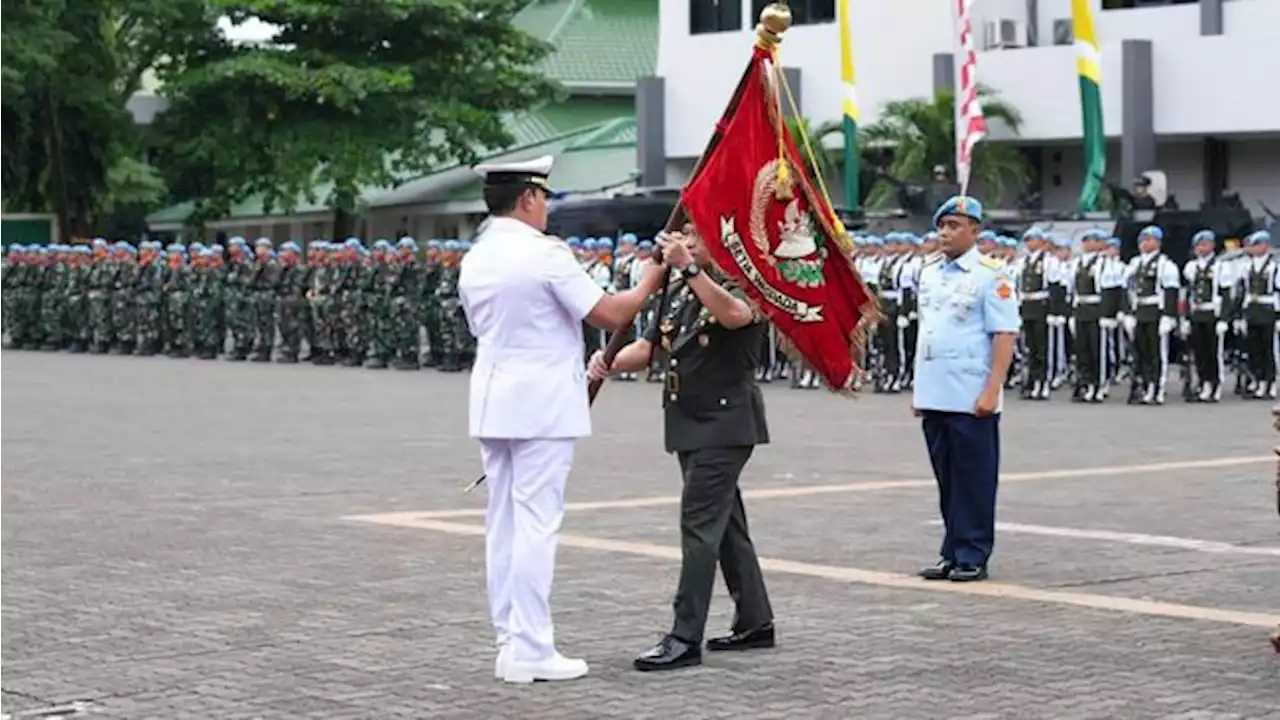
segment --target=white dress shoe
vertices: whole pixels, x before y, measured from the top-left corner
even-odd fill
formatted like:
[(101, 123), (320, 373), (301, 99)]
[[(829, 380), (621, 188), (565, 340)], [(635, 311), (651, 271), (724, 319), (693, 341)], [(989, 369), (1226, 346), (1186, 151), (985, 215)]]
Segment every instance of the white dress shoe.
[(532, 662), (512, 660), (507, 661), (504, 669), (503, 680), (510, 683), (528, 684), (539, 680), (550, 681), (572, 680), (585, 676), (588, 672), (587, 663), (580, 659), (571, 659), (558, 654), (541, 661)]
[(503, 679), (506, 666), (509, 661), (510, 655), (510, 646), (505, 644), (500, 646), (495, 662), (495, 679)]

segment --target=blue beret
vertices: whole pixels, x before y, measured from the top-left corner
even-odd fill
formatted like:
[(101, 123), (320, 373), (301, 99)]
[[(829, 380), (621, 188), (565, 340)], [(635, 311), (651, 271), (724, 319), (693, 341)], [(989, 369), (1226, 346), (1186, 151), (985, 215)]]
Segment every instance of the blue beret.
[(209, 247), (212, 250), (216, 253), (221, 254), (224, 248), (220, 243), (215, 243)]
[(429, 239), (426, 244), (428, 249), (433, 248), (440, 248), (442, 244), (442, 241), (438, 239)]
[(1212, 243), (1216, 241), (1215, 233), (1211, 230), (1203, 229), (1193, 235), (1193, 243), (1197, 244), (1201, 242), (1208, 242)]
[(1018, 242), (1015, 238), (1008, 236), (1001, 236), (1000, 239), (1000, 245), (1004, 247), (1011, 248), (1018, 248)]
[(78, 253), (86, 255), (91, 254), (91, 251), (89, 247), (84, 245), (74, 247), (74, 251)]
[(98, 237), (93, 239), (92, 244), (95, 246), (103, 246), (107, 245), (107, 241), (104, 238)]
[(445, 240), (442, 245), (443, 249), (448, 252), (453, 252), (457, 251), (461, 249), (461, 244), (456, 240)]
[(1059, 248), (1068, 248), (1072, 246), (1072, 239), (1064, 235), (1057, 234), (1052, 237), (1052, 241), (1055, 246)]
[(1106, 242), (1107, 242), (1109, 246), (1118, 248), (1121, 247), (1122, 243), (1121, 239), (1113, 236), (1114, 237), (1107, 238)]
[(983, 230), (978, 235), (978, 240), (982, 241), (999, 242), (999, 236), (994, 230)]
[(289, 241), (281, 245), (280, 250), (282, 252), (288, 252), (297, 253), (301, 250), (298, 244), (293, 241)]
[(883, 247), (886, 243), (883, 237), (871, 235), (867, 239), (868, 244), (877, 247)]
[(933, 216), (933, 223), (936, 228), (942, 218), (949, 216), (960, 216), (967, 217), (979, 223), (983, 222), (983, 207), (980, 201), (973, 197), (962, 195), (957, 195), (949, 199), (940, 206)]
[(234, 236), (227, 242), (231, 246), (247, 246), (247, 242), (245, 238), (241, 236)]
[(614, 246), (612, 239), (603, 237), (597, 239), (597, 247), (600, 249), (612, 249)]
[(374, 249), (386, 249), (391, 247), (391, 243), (387, 239), (383, 238), (377, 238), (373, 244)]
[(1153, 225), (1148, 225), (1139, 232), (1138, 237), (1141, 241), (1142, 237), (1150, 236), (1154, 238), (1158, 241), (1162, 241), (1163, 237), (1163, 231), (1159, 226)]
[(620, 243), (629, 243), (633, 244), (637, 243), (637, 236), (633, 233), (627, 233), (623, 234), (620, 239)]
[(186, 248), (183, 244), (179, 243), (173, 243), (166, 247), (166, 250), (171, 253), (186, 253)]
[(1266, 230), (1259, 230), (1252, 233), (1245, 238), (1245, 245), (1264, 244), (1270, 244), (1271, 240), (1271, 234)]
[(596, 250), (599, 246), (599, 241), (595, 238), (588, 238), (582, 242), (583, 248), (589, 250)]
[(1045, 239), (1045, 235), (1044, 231), (1037, 227), (1033, 226), (1025, 231), (1022, 236), (1024, 240), (1037, 239)]
[(654, 246), (653, 240), (648, 239), (641, 239), (637, 245), (641, 249), (651, 250)]
[(215, 257), (216, 253), (210, 248), (203, 248), (199, 254), (204, 257), (210, 258)]
[(399, 239), (395, 246), (402, 249), (408, 249), (415, 252), (419, 249), (415, 240), (409, 236)]

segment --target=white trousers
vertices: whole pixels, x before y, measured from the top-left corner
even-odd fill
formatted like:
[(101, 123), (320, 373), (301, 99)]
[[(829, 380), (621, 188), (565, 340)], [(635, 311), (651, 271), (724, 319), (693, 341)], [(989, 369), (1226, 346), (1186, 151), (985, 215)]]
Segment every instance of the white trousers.
[(574, 439), (541, 439), (519, 440), (481, 439), (482, 456), (489, 496), (486, 518), (486, 550), (487, 584), (491, 615), (499, 646), (510, 644), (512, 660), (534, 662), (547, 659), (555, 654), (554, 636), (549, 603), (554, 571), (558, 535), (564, 515), (564, 489), (573, 462)]

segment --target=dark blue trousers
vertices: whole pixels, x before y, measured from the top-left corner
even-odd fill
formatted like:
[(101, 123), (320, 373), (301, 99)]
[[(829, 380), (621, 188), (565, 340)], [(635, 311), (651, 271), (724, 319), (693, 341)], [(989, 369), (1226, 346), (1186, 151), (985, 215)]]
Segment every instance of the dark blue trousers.
[(923, 430), (939, 491), (939, 502), (945, 533), (940, 554), (942, 558), (956, 564), (977, 566), (986, 564), (993, 548), (995, 529), (995, 511), (1000, 452), (999, 435), (999, 415), (980, 418), (970, 414), (933, 411), (922, 411)]

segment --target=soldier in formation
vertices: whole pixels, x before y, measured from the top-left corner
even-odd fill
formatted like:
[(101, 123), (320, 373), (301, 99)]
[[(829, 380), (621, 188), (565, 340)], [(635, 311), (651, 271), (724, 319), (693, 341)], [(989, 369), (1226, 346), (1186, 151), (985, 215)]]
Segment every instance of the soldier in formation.
[[(418, 244), (411, 238), (375, 242), (370, 251), (355, 237), (342, 243), (312, 242), (305, 251), (295, 241), (276, 246), (263, 237), (252, 244), (236, 236), (223, 245), (109, 242), (97, 238), (87, 245), (9, 246), (3, 268), (3, 320), (10, 347), (36, 350), (191, 357), (240, 361), (330, 364), (416, 370), (424, 363), (450, 372), (468, 369), (474, 356), (474, 341), (457, 304), (457, 264), (470, 245), (462, 241), (431, 241), (421, 263)], [(428, 348), (424, 355), (421, 340), (424, 327)]]
[[(1180, 269), (1162, 250), (1163, 229), (1149, 225), (1138, 234), (1139, 254), (1127, 263), (1120, 259), (1120, 240), (1101, 230), (1087, 231), (1076, 240), (1033, 227), (1020, 240), (989, 231), (982, 232), (977, 244), (984, 256), (1004, 263), (1017, 292), (1023, 326), (1009, 386), (1019, 386), (1023, 399), (1044, 401), (1066, 384), (1075, 403), (1106, 403), (1114, 387), (1128, 380), (1127, 403), (1144, 405), (1165, 404), (1170, 366), (1183, 366), (1183, 399), (1192, 402), (1218, 402), (1234, 370), (1236, 395), (1253, 399), (1275, 398), (1280, 325), (1280, 267), (1273, 256), (1270, 233), (1258, 230), (1245, 239), (1243, 252), (1218, 252), (1218, 238), (1208, 229), (1194, 235), (1195, 256)], [(865, 235), (854, 238), (854, 265), (881, 306), (884, 317), (872, 336), (863, 365), (876, 392), (896, 393), (910, 388), (918, 319), (913, 296), (918, 283), (920, 261), (936, 249), (931, 238), (894, 232), (883, 236)]]

